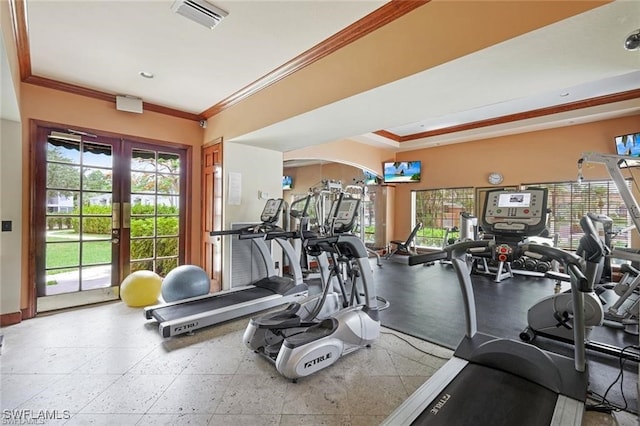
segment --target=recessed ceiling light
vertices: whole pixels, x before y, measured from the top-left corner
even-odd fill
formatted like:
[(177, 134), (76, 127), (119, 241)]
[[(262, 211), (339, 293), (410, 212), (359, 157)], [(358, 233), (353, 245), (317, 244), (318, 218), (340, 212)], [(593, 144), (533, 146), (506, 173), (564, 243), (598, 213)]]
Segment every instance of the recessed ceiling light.
[(139, 75), (144, 78), (150, 79), (154, 78), (154, 74), (150, 72), (142, 71), (138, 73), (140, 74)]
[(571, 93), (567, 92), (562, 92), (564, 93), (560, 93), (561, 98), (562, 97), (565, 97), (569, 95)]

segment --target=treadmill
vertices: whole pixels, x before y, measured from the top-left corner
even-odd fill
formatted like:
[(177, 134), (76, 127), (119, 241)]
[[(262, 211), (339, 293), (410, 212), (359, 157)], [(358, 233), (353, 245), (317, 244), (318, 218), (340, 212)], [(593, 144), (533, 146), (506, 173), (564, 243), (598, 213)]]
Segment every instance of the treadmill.
[[(295, 259), (294, 249), (286, 239), (280, 238), (281, 229), (275, 225), (284, 204), (284, 199), (269, 199), (266, 204), (261, 215), (261, 223), (234, 230), (212, 231), (210, 236), (235, 235), (241, 239), (250, 239), (262, 257), (267, 268), (267, 276), (249, 285), (202, 296), (146, 307), (144, 313), (146, 319), (158, 321), (160, 335), (166, 338), (190, 332), (282, 305), (303, 300), (308, 294), (308, 286), (304, 283), (300, 266), (293, 262), (292, 274), (293, 278), (277, 276), (266, 240), (275, 240), (282, 248), (288, 259)], [(275, 233), (277, 237), (269, 237), (270, 233)]]
[[(451, 359), (392, 413), (382, 424), (387, 425), (543, 425), (581, 425), (587, 392), (588, 376), (585, 357), (583, 292), (588, 290), (588, 283), (582, 271), (582, 261), (580, 257), (560, 249), (543, 245), (520, 243), (526, 235), (536, 234), (544, 228), (547, 197), (546, 188), (530, 188), (520, 191), (493, 190), (488, 192), (483, 214), (483, 227), (495, 235), (495, 240), (463, 241), (446, 247), (441, 251), (409, 257), (410, 265), (449, 259), (453, 264), (464, 300), (466, 323), (465, 335)], [(508, 262), (526, 253), (547, 256), (560, 262), (571, 281), (574, 308), (574, 358), (558, 355), (519, 341), (496, 337), (477, 332), (476, 312), (468, 259), (473, 254), (490, 254), (495, 260)]]

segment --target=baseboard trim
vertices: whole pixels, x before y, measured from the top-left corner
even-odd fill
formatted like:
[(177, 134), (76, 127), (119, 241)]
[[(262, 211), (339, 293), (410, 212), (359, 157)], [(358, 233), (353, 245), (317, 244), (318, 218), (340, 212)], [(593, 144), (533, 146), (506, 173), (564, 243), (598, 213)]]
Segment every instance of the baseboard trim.
[(2, 327), (16, 324), (21, 322), (22, 320), (22, 312), (13, 312), (15, 313), (1, 314), (0, 315), (0, 326)]

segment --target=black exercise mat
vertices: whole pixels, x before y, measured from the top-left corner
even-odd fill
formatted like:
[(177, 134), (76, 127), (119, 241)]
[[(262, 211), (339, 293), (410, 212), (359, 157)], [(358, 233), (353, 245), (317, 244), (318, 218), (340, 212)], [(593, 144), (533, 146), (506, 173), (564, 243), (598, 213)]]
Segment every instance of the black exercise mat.
[[(386, 260), (381, 268), (373, 264), (377, 295), (389, 301), (389, 307), (380, 313), (381, 323), (386, 327), (453, 349), (457, 346), (464, 333), (465, 322), (460, 289), (452, 266), (440, 263), (427, 267), (421, 265), (411, 266)], [(499, 337), (518, 339), (519, 333), (527, 326), (527, 311), (538, 300), (553, 293), (555, 282), (549, 279), (517, 275), (497, 283), (489, 276), (473, 274), (472, 279), (476, 304), (479, 331)], [(590, 390), (603, 394), (619, 374), (619, 359), (588, 350), (588, 362), (590, 370)], [(637, 392), (638, 374), (638, 363), (626, 361), (624, 368), (623, 384), (628, 411), (637, 412), (638, 402)], [(620, 346), (638, 343), (638, 339), (619, 331), (597, 326), (590, 339)], [(572, 346), (540, 337), (536, 337), (535, 344), (544, 349), (571, 356)], [(609, 392), (608, 399), (620, 407), (625, 405), (618, 382)]]

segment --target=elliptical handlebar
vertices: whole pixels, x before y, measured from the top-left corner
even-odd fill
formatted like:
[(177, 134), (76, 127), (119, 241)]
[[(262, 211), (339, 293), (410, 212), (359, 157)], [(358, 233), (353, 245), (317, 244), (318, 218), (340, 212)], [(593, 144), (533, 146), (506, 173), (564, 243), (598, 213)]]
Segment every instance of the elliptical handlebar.
[(211, 231), (209, 236), (238, 235), (240, 239), (245, 239), (258, 238), (263, 237), (269, 233), (276, 232), (286, 232), (279, 227), (273, 224), (265, 223), (260, 223), (262, 224), (253, 225), (236, 229), (227, 230)]
[[(590, 291), (589, 283), (583, 272), (584, 260), (579, 256), (561, 249), (544, 245), (536, 244), (524, 244), (518, 247), (518, 256), (528, 252), (536, 253), (554, 259), (566, 266), (568, 274), (573, 275), (578, 290), (582, 292), (586, 292)], [(409, 256), (408, 263), (411, 266), (447, 259), (460, 258), (467, 254), (478, 254), (478, 250), (473, 249), (484, 249), (491, 252), (491, 246), (496, 243), (492, 240), (471, 240), (469, 241), (463, 241), (449, 245), (442, 250), (417, 255)]]
[[(477, 248), (483, 248), (488, 250), (491, 240), (470, 240), (466, 241), (462, 241), (449, 245), (442, 250), (421, 254), (409, 256), (408, 263), (411, 266), (447, 259), (449, 260), (453, 257), (460, 257), (467, 253), (470, 250)], [(473, 254), (477, 254), (476, 250)]]
[(441, 260), (446, 260), (449, 256), (449, 252), (441, 250), (417, 255), (412, 255), (408, 257), (408, 265), (412, 266), (425, 263), (429, 263)]

